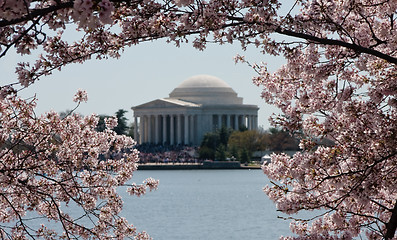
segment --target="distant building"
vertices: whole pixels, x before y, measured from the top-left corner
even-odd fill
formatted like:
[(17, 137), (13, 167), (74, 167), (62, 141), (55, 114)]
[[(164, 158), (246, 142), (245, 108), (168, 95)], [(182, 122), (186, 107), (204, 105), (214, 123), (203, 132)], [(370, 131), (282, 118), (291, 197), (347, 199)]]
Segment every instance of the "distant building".
[(223, 126), (237, 130), (242, 124), (249, 129), (257, 129), (258, 123), (257, 117), (258, 109), (257, 105), (249, 105), (243, 104), (243, 99), (225, 82), (217, 77), (206, 75), (198, 75), (189, 78), (184, 81), (170, 93), (168, 98), (158, 99), (133, 107), (135, 122), (135, 138), (139, 144), (145, 143), (162, 144), (183, 144), (196, 146), (200, 144), (205, 133), (211, 132)]

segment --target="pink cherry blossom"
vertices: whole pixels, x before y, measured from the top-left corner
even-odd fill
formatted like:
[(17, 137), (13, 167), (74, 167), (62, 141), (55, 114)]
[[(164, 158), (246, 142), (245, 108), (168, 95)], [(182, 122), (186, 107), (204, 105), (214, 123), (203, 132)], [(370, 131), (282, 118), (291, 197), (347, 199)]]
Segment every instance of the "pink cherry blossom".
[(88, 96), (86, 91), (84, 90), (79, 89), (76, 93), (73, 100), (75, 102), (87, 102), (88, 100)]
[[(126, 184), (132, 178), (132, 172), (137, 169), (138, 153), (133, 147), (135, 143), (132, 139), (123, 135), (118, 135), (111, 130), (100, 132), (95, 131), (98, 121), (98, 117), (94, 115), (84, 117), (72, 113), (62, 119), (56, 112), (49, 112), (37, 118), (34, 113), (35, 99), (28, 101), (13, 95), (7, 95), (0, 103), (0, 121), (2, 126), (0, 130), (0, 141), (2, 145), (0, 152), (1, 159), (0, 174), (1, 188), (0, 209), (0, 222), (10, 224), (5, 228), (1, 227), (1, 236), (6, 239), (22, 238), (29, 236), (40, 238), (68, 238), (72, 235), (85, 238), (92, 237), (99, 239), (115, 236), (124, 237), (138, 237), (147, 236), (147, 233), (140, 233), (123, 218), (119, 216), (122, 209), (123, 203), (116, 189), (120, 186), (134, 187), (139, 189), (140, 195), (145, 193), (147, 187), (152, 190), (157, 188), (158, 182), (150, 177), (141, 184)], [(44, 218), (59, 224), (60, 232), (42, 226), (36, 229), (29, 225), (29, 219), (28, 212), (35, 212), (39, 221)], [(68, 205), (81, 208), (81, 215), (72, 217), (68, 212)], [(85, 91), (79, 91), (77, 95), (78, 103), (86, 98)], [(80, 223), (83, 219), (96, 222), (91, 228)]]
[(105, 119), (105, 124), (108, 129), (112, 129), (117, 126), (117, 118), (113, 117), (110, 117)]
[[(0, 2), (0, 57), (4, 57), (13, 50), (22, 57), (36, 49), (42, 53), (36, 59), (19, 63), (15, 67), (18, 79), (1, 85), (0, 117), (1, 121), (0, 140), (6, 147), (1, 149), (0, 179), (3, 185), (2, 196), (12, 196), (0, 200), (0, 222), (22, 222), (11, 229), (0, 228), (1, 234), (9, 238), (22, 238), (32, 233), (40, 237), (56, 238), (58, 233), (44, 227), (29, 232), (22, 221), (27, 211), (36, 211), (44, 217), (62, 223), (65, 231), (61, 237), (69, 238), (68, 233), (84, 237), (95, 235), (108, 239), (112, 233), (118, 236), (134, 236), (138, 239), (148, 239), (146, 233), (140, 233), (118, 216), (123, 204), (114, 188), (127, 182), (136, 168), (137, 154), (131, 147), (134, 140), (115, 134), (110, 128), (101, 133), (94, 132), (97, 116), (81, 117), (73, 114), (63, 119), (53, 112), (37, 118), (33, 111), (35, 102), (18, 98), (14, 95), (41, 78), (72, 63), (82, 63), (90, 59), (119, 58), (124, 49), (146, 41), (163, 38), (177, 46), (187, 42), (187, 36), (192, 34), (192, 46), (204, 51), (208, 42), (221, 44), (238, 42), (244, 50), (251, 44), (264, 54), (284, 56), (286, 63), (271, 73), (265, 63), (251, 63), (243, 56), (237, 56), (235, 61), (247, 63), (257, 73), (252, 82), (264, 90), (261, 95), (265, 102), (279, 108), (282, 114), (271, 117), (271, 123), (288, 130), (301, 138), (302, 151), (290, 156), (283, 154), (273, 154), (271, 163), (262, 167), (264, 172), (273, 183), (263, 189), (280, 211), (289, 214), (315, 210), (321, 212), (310, 220), (291, 217), (291, 230), (295, 235), (283, 239), (393, 239), (397, 226), (397, 191), (396, 187), (397, 137), (397, 69), (397, 2), (390, 0), (355, 0), (350, 1), (316, 0), (290, 1), (220, 0), (198, 1), (189, 0), (153, 1), (74, 0), (42, 1), (15, 0)], [(61, 203), (77, 202), (98, 220), (92, 230), (76, 224), (67, 213), (56, 211)], [(138, 196), (157, 186), (157, 181), (149, 179), (142, 184), (131, 184), (127, 192)], [(65, 30), (82, 32), (78, 38), (72, 40), (65, 36)], [(86, 94), (80, 91), (75, 98), (76, 102), (86, 101)], [(107, 199), (106, 205), (98, 206), (98, 199)], [(108, 120), (108, 129), (115, 125), (114, 120)], [(111, 151), (116, 151), (120, 158), (114, 159)], [(109, 223), (109, 214), (116, 217)], [(114, 171), (115, 176), (108, 173), (109, 168)]]

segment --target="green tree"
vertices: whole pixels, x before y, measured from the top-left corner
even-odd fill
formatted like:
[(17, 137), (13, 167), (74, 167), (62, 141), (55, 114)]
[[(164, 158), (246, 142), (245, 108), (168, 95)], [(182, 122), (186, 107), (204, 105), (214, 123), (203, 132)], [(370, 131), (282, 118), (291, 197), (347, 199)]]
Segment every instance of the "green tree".
[(233, 132), (230, 136), (229, 140), (228, 141), (228, 147), (229, 149), (233, 148), (237, 148), (240, 152), (243, 148), (247, 150), (249, 154), (251, 154), (255, 151), (259, 150), (260, 142), (260, 135), (257, 131), (253, 130), (248, 130), (243, 132), (237, 131)]
[(240, 162), (243, 163), (248, 163), (250, 160), (251, 155), (247, 149), (246, 148), (242, 148), (242, 149), (240, 153)]
[(123, 109), (119, 109), (115, 114), (116, 117), (118, 121), (118, 124), (114, 129), (115, 132), (120, 135), (127, 135), (128, 133), (128, 125), (127, 121), (128, 121), (126, 117), (125, 118), (125, 113), (127, 113), (127, 111)]
[[(223, 127), (219, 129), (214, 132), (206, 133), (203, 138), (201, 145), (200, 144), (199, 157), (201, 159), (218, 159), (217, 154), (218, 150), (223, 151), (222, 156), (223, 154), (222, 159), (226, 160), (227, 146), (229, 138), (233, 131), (232, 129), (229, 129), (224, 126)], [(223, 145), (223, 147), (219, 146)]]
[(209, 132), (204, 135), (201, 145), (200, 144), (199, 157), (201, 159), (215, 159), (215, 154), (216, 150), (220, 143), (220, 138), (218, 133), (216, 132)]
[[(118, 124), (113, 130), (119, 135), (129, 135), (131, 132), (131, 131), (129, 131), (130, 128), (128, 127), (127, 118), (124, 116), (127, 111), (123, 109), (119, 109), (115, 114), (116, 119), (117, 117)], [(102, 132), (104, 131), (106, 127), (105, 124), (105, 119), (110, 117), (112, 116), (104, 115), (99, 115), (99, 120), (96, 129), (97, 131)], [(133, 130), (132, 128), (132, 134), (133, 134)]]
[(201, 146), (199, 150), (199, 159), (215, 159), (215, 153), (213, 149), (206, 146)]
[(228, 142), (228, 140), (233, 130), (231, 129), (229, 129), (224, 126), (222, 126), (217, 132), (219, 136), (219, 138), (220, 144), (224, 144), (222, 145), (227, 146)]
[(217, 148), (215, 154), (215, 160), (220, 161), (226, 161), (226, 146), (222, 144), (220, 144)]

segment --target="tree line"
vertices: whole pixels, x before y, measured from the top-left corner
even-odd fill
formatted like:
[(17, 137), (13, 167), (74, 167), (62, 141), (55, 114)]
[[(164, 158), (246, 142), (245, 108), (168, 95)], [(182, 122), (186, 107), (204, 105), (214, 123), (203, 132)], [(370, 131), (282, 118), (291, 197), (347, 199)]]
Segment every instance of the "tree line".
[(215, 131), (205, 134), (199, 149), (199, 159), (210, 159), (224, 161), (228, 159), (235, 160), (245, 163), (249, 162), (252, 157), (254, 152), (259, 151), (272, 151), (276, 152), (291, 151), (295, 151), (299, 150), (299, 139), (291, 134), (287, 131), (276, 128), (271, 128), (267, 130), (248, 130), (245, 128), (241, 128), (238, 130), (233, 130), (229, 128), (223, 127)]
[[(119, 135), (125, 135), (134, 138), (134, 123), (128, 124), (128, 120), (126, 116), (125, 115), (128, 111), (124, 109), (119, 109), (114, 115), (100, 114), (98, 116), (99, 118), (95, 130), (99, 132), (103, 132), (106, 128), (105, 119), (109, 118), (113, 118), (117, 119), (117, 124), (113, 129), (114, 132)], [(68, 110), (59, 113), (60, 117), (64, 118), (69, 115), (74, 111)]]

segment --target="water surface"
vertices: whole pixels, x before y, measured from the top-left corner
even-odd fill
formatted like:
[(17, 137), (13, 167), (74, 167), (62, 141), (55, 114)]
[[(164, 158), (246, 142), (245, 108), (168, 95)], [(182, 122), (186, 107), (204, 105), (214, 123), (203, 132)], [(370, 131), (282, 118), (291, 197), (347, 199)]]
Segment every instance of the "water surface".
[(189, 239), (193, 240), (204, 239), (242, 239), (246, 240), (259, 239), (267, 240), (278, 239), (280, 235), (290, 235), (288, 222), (277, 218), (281, 214), (276, 212), (274, 203), (269, 200), (261, 189), (269, 182), (261, 170), (166, 170), (162, 171), (136, 171), (132, 180), (138, 183), (149, 176), (160, 180), (159, 190), (151, 192), (142, 197), (123, 196), (125, 203), (123, 212), (127, 219), (137, 227), (139, 231), (145, 230), (155, 239), (163, 240), (176, 239)]

